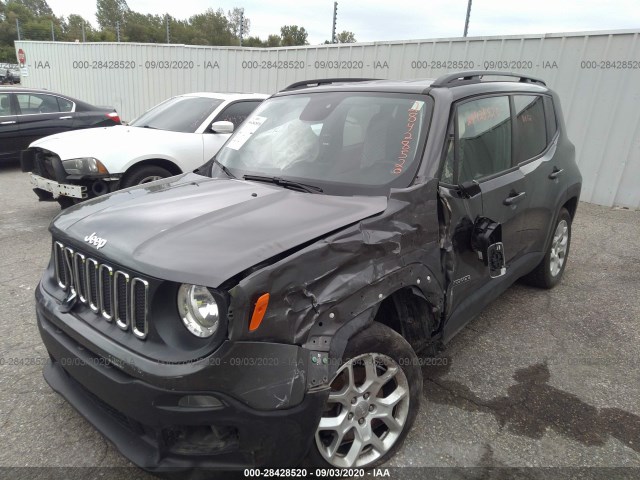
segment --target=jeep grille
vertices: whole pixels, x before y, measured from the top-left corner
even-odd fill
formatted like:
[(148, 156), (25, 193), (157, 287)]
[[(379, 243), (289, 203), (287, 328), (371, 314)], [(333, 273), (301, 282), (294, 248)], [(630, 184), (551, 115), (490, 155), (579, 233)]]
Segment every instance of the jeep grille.
[(108, 264), (102, 263), (56, 241), (53, 248), (56, 283), (65, 291), (77, 295), (78, 301), (86, 305), (94, 312), (107, 321), (114, 322), (121, 329), (127, 331), (130, 327), (133, 334), (140, 339), (146, 338), (148, 331), (148, 297), (149, 285), (147, 281), (138, 277), (132, 277), (124, 271), (116, 270)]

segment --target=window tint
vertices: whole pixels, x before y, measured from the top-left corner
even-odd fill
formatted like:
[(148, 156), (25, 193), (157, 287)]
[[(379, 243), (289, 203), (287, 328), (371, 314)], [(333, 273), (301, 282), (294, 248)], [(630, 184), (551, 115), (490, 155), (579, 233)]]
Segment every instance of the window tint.
[(0, 116), (7, 116), (12, 115), (11, 109), (10, 94), (8, 93), (0, 93)]
[(547, 140), (549, 144), (557, 132), (557, 122), (556, 117), (555, 110), (552, 98), (545, 96), (544, 98), (545, 110), (545, 114), (547, 122)]
[(511, 165), (511, 121), (509, 97), (503, 96), (486, 98), (467, 102), (459, 105), (457, 109), (457, 135), (458, 183), (479, 179), (509, 169)]
[(538, 155), (544, 151), (547, 145), (546, 128), (543, 104), (543, 98), (540, 96), (521, 96), (517, 95), (513, 97), (515, 110), (518, 139), (517, 140), (517, 163), (530, 159)]
[(39, 94), (16, 94), (21, 113), (24, 115), (29, 114), (56, 113), (60, 111), (56, 97), (51, 95)]
[(218, 115), (215, 121), (231, 121), (236, 129), (260, 103), (259, 101), (245, 101), (243, 102), (237, 102), (230, 105)]
[(60, 112), (71, 112), (73, 108), (73, 103), (70, 101), (66, 99), (59, 97), (57, 97), (57, 99), (59, 107)]

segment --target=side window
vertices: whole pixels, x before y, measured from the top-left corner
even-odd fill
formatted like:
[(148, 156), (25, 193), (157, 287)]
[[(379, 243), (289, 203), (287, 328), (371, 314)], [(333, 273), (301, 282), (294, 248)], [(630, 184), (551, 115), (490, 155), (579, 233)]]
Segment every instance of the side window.
[(550, 143), (556, 133), (558, 128), (557, 123), (556, 114), (552, 98), (547, 96), (544, 97), (545, 115), (547, 123), (547, 142)]
[(215, 121), (231, 121), (234, 125), (236, 130), (239, 126), (261, 102), (259, 101), (243, 101), (231, 104), (216, 117)]
[(543, 97), (532, 95), (517, 95), (513, 96), (516, 120), (517, 136), (516, 164), (532, 158), (538, 155), (544, 151), (547, 145), (546, 123), (545, 119), (543, 103)]
[(72, 102), (68, 100), (57, 96), (57, 100), (60, 112), (71, 112), (73, 108), (73, 102)]
[(28, 114), (57, 113), (60, 111), (56, 97), (50, 95), (38, 94), (18, 94), (16, 95), (20, 108), (21, 114), (25, 115)]
[(509, 97), (505, 96), (478, 99), (462, 103), (457, 107), (456, 120), (456, 142), (458, 169), (457, 183), (462, 183), (483, 178), (511, 168), (512, 128)]
[(11, 106), (11, 101), (10, 94), (8, 93), (0, 93), (0, 116), (8, 116), (12, 115)]

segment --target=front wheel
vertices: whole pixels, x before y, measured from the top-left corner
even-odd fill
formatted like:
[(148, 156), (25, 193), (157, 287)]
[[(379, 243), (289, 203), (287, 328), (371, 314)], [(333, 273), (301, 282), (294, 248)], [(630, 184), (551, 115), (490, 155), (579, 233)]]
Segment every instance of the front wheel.
[(525, 282), (537, 287), (549, 289), (555, 287), (560, 281), (565, 270), (569, 252), (571, 237), (571, 225), (572, 221), (571, 216), (565, 208), (562, 208), (559, 213), (552, 236), (550, 244), (544, 257), (540, 264), (524, 278)]
[(121, 188), (126, 188), (151, 182), (172, 176), (173, 174), (165, 168), (154, 165), (144, 165), (142, 166), (132, 168), (123, 178), (121, 182)]
[(345, 352), (346, 361), (339, 368), (330, 384), (330, 393), (317, 428), (308, 460), (315, 466), (321, 468), (371, 468), (386, 462), (401, 446), (417, 415), (422, 389), (422, 377), (418, 360), (413, 350), (403, 337), (391, 329), (379, 323), (375, 323), (350, 339)]

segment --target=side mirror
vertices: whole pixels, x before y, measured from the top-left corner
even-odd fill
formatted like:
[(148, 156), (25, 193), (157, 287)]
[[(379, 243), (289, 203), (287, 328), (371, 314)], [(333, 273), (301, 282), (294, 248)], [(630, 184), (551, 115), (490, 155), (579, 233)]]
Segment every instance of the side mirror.
[(211, 124), (210, 130), (215, 133), (228, 134), (233, 133), (234, 129), (234, 123), (227, 121), (216, 121)]

